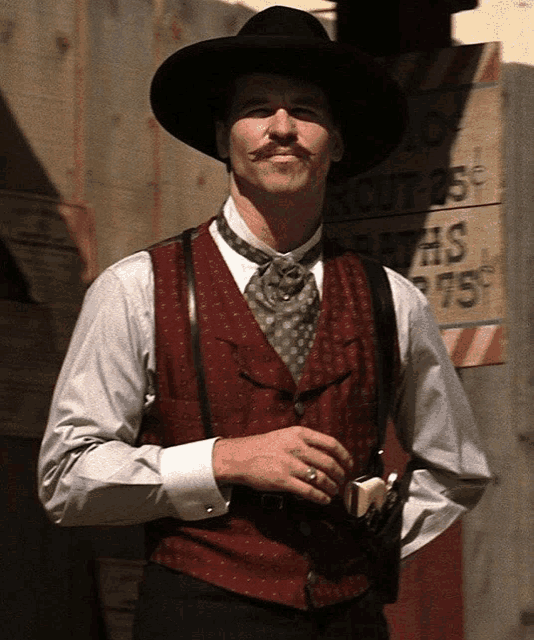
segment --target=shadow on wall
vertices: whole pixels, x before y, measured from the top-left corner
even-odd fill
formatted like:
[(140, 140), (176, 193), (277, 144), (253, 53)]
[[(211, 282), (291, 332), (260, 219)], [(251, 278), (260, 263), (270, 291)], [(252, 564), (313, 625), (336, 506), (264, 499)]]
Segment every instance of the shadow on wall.
[(60, 529), (48, 521), (38, 501), (36, 491), (36, 464), (40, 438), (45, 425), (53, 387), (85, 288), (81, 280), (83, 265), (60, 212), (60, 196), (18, 125), (4, 97), (0, 94), (0, 347), (2, 355), (0, 370), (0, 547), (3, 553), (0, 580), (3, 586), (0, 610), (2, 637), (11, 640), (43, 640), (53, 634), (58, 640), (75, 637), (80, 640), (100, 638), (95, 583), (92, 574), (94, 555), (89, 533), (76, 529)]
[(4, 97), (0, 94), (0, 318), (3, 330), (0, 339), (3, 358), (0, 373), (0, 432), (15, 436), (40, 437), (43, 431), (52, 391), (85, 289), (81, 279), (83, 265), (60, 211), (60, 194), (50, 180), (21, 130)]
[(51, 182), (13, 116), (2, 93), (0, 91), (0, 190), (17, 192), (36, 195), (59, 200), (60, 194)]
[[(11, 192), (23, 194), (34, 194), (58, 200), (59, 194), (49, 179), (18, 126), (3, 97), (0, 92), (0, 199), (4, 200), (3, 192)], [(35, 302), (30, 296), (28, 280), (17, 264), (5, 241), (0, 237), (0, 264), (2, 265), (0, 273), (0, 300), (9, 300), (25, 303)], [(5, 215), (2, 215), (1, 228), (2, 236), (7, 234)], [(2, 202), (2, 210), (3, 214), (6, 205)]]

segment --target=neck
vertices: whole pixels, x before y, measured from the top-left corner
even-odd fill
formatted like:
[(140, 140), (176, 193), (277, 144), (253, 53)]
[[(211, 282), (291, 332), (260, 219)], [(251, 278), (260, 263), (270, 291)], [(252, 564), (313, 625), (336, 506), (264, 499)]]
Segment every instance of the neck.
[(322, 218), (324, 195), (324, 190), (320, 193), (309, 193), (273, 194), (251, 189), (244, 189), (231, 175), (230, 191), (237, 210), (253, 234), (278, 252), (284, 253), (294, 250), (309, 240), (318, 228)]

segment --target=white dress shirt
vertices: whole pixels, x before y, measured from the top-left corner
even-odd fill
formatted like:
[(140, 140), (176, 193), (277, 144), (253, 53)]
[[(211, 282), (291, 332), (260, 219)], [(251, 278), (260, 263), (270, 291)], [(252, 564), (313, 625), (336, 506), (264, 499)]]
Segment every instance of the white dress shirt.
[[(156, 445), (136, 445), (143, 412), (154, 401), (155, 357), (154, 280), (149, 252), (141, 251), (122, 260), (105, 270), (88, 290), (54, 394), (39, 461), (39, 496), (51, 519), (59, 525), (128, 525), (170, 516), (191, 522), (227, 513), (231, 499), (231, 488), (220, 490), (212, 472), (212, 450), (216, 438), (164, 448)], [(404, 449), (425, 461), (429, 468), (414, 471), (403, 520), (403, 556), (408, 555), (437, 536), (479, 500), (490, 474), (469, 405), (446, 351), (425, 297), (407, 280), (390, 269), (386, 270), (392, 288), (398, 327), (402, 382), (398, 391), (396, 424)], [(242, 293), (257, 266), (227, 246), (213, 222), (209, 230)], [(232, 230), (252, 245), (268, 253), (277, 253), (251, 234), (230, 197), (224, 205), (224, 214)], [(297, 261), (318, 240), (322, 232), (320, 227), (312, 239), (291, 253)], [(323, 264), (321, 256), (310, 268), (322, 294)]]

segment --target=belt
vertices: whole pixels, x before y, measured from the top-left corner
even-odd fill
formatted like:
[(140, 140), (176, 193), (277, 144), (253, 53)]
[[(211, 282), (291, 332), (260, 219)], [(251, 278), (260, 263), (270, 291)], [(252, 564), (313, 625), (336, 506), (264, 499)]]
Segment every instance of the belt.
[(329, 505), (320, 505), (287, 492), (262, 492), (243, 485), (237, 485), (233, 487), (231, 504), (239, 509), (250, 509), (267, 514), (293, 515), (307, 519), (317, 519), (350, 520), (351, 516), (347, 512), (341, 497), (336, 496)]
[(337, 496), (327, 505), (320, 505), (285, 492), (261, 492), (245, 486), (239, 485), (233, 488), (230, 510), (234, 515), (251, 520), (262, 534), (298, 550), (308, 558), (312, 571), (324, 577), (336, 581), (349, 574), (353, 575), (360, 574), (368, 575), (369, 571), (365, 555), (359, 542), (361, 533), (354, 517), (348, 514), (341, 497)]
[(303, 502), (293, 494), (285, 492), (261, 492), (246, 486), (238, 485), (233, 488), (232, 495), (232, 505), (234, 502), (242, 506), (248, 506), (265, 510), (266, 511), (275, 511), (292, 510), (297, 507), (298, 502)]

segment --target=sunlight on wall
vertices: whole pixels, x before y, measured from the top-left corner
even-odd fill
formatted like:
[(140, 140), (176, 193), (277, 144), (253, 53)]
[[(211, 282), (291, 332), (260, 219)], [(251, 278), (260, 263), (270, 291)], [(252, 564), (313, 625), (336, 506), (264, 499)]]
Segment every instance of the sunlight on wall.
[(534, 65), (534, 49), (531, 45), (534, 22), (534, 0), (479, 0), (479, 7), (475, 10), (458, 13), (453, 18), (453, 37), (463, 44), (469, 44), (481, 42), (499, 41), (503, 42), (503, 62), (515, 62), (525, 64)]
[[(532, 35), (534, 27), (534, 0), (478, 0), (479, 7), (475, 10), (462, 12), (453, 15), (452, 23), (453, 27), (453, 36), (460, 44), (469, 44), (481, 42), (501, 41), (503, 45), (503, 61), (534, 65), (534, 49), (531, 45)], [(301, 9), (313, 12), (321, 11), (322, 17), (334, 20), (336, 3), (325, 0), (281, 0), (277, 1), (267, 0), (222, 0), (230, 4), (241, 4), (258, 11), (277, 4)]]

